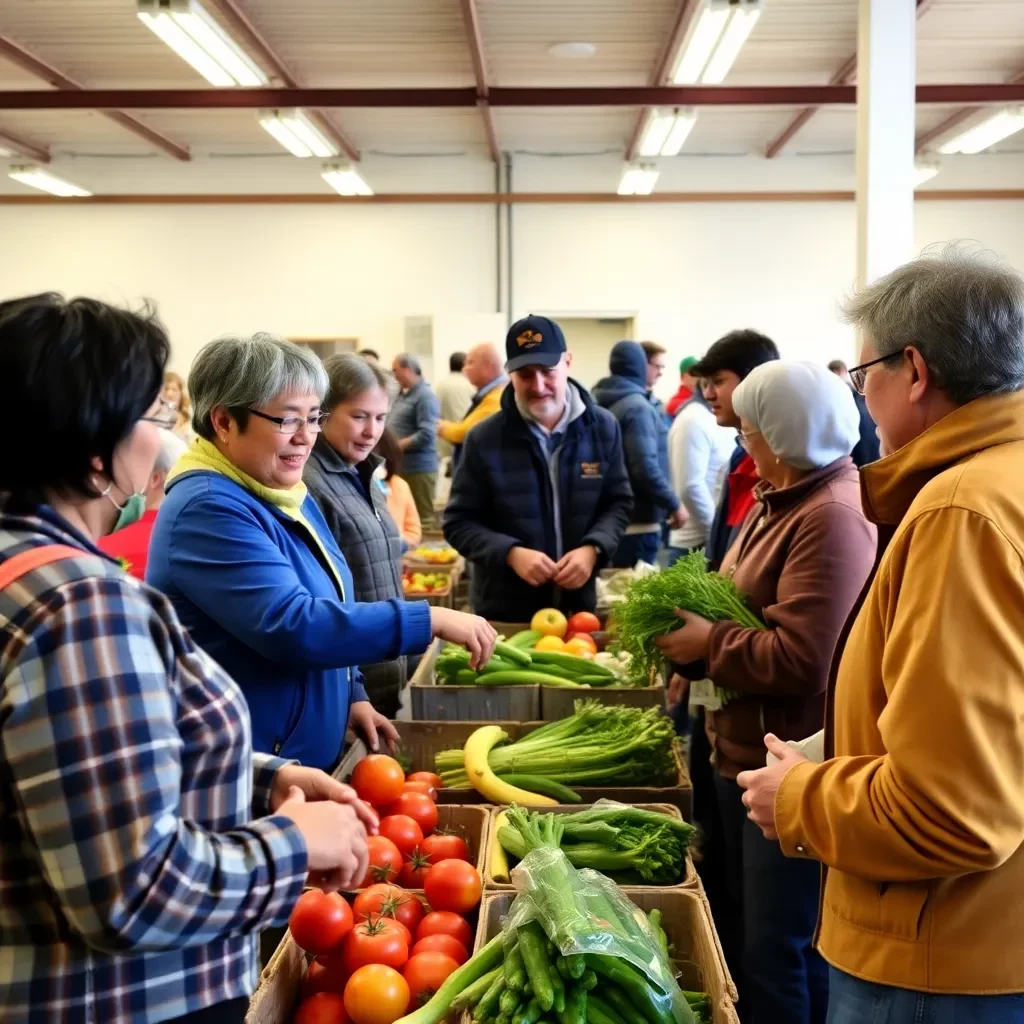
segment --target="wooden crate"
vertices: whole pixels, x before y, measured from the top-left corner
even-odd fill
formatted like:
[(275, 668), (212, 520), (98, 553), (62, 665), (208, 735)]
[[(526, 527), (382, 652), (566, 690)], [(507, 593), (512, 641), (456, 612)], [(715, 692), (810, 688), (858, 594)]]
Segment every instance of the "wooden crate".
[(439, 685), (436, 681), (434, 666), (442, 646), (442, 641), (436, 639), (422, 657), (409, 683), (409, 692), (413, 719), (420, 721), (535, 721), (540, 719), (540, 688), (536, 685), (486, 686), (478, 684), (466, 685)]
[[(483, 873), (485, 889), (497, 891), (515, 889), (511, 883), (496, 882), (490, 871), (491, 851), (498, 842), (497, 833), (499, 815), (506, 809), (502, 807), (495, 807), (490, 810)], [(669, 886), (660, 885), (650, 887), (662, 889), (667, 888), (697, 891), (702, 887), (690, 854), (688, 853), (682, 876), (675, 885)], [(682, 815), (678, 807), (672, 804), (657, 803), (653, 804), (631, 804), (639, 809), (658, 812), (681, 820)], [(542, 811), (560, 814), (583, 810), (593, 806), (581, 803), (574, 804), (542, 807)], [(649, 888), (646, 886), (636, 886), (636, 888)]]
[[(546, 723), (538, 722), (485, 721), (457, 722), (395, 721), (394, 725), (399, 733), (401, 753), (410, 760), (413, 770), (435, 771), (434, 758), (439, 751), (463, 746), (471, 734), (482, 725), (499, 725), (509, 736), (512, 742)], [(671, 785), (655, 787), (625, 786), (590, 787), (572, 787), (581, 797), (581, 803), (589, 804), (603, 798), (631, 804), (671, 804), (678, 808), (685, 820), (691, 820), (692, 804), (692, 785), (677, 742), (673, 752), (676, 768), (676, 779)], [(438, 795), (439, 803), (473, 804), (486, 802), (482, 795), (471, 789), (442, 789)], [(358, 739), (345, 755), (334, 775), (344, 781), (350, 777), (356, 762), (366, 755), (368, 749)]]
[(665, 686), (661, 683), (655, 686), (642, 688), (621, 686), (595, 687), (580, 689), (552, 686), (540, 686), (541, 718), (545, 721), (557, 721), (572, 715), (575, 701), (582, 698), (595, 699), (602, 704), (645, 708), (655, 706), (665, 709)]
[[(735, 1007), (738, 993), (725, 964), (706, 900), (697, 892), (675, 889), (622, 889), (623, 893), (640, 909), (646, 913), (653, 909), (662, 910), (662, 923), (674, 953), (673, 963), (678, 973), (679, 986), (686, 990), (708, 992), (712, 1006), (712, 1024), (740, 1024)], [(484, 895), (476, 941), (477, 951), (498, 933), (516, 895), (513, 891)]]

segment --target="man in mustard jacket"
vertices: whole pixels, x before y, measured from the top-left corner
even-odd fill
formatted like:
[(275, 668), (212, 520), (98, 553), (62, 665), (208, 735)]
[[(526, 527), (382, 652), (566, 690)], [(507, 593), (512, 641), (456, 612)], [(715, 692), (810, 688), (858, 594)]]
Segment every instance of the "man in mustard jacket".
[(496, 347), (489, 343), (481, 343), (469, 351), (462, 373), (476, 389), (467, 413), (460, 421), (439, 421), (437, 431), (439, 437), (453, 445), (452, 462), (453, 472), (461, 453), (461, 447), (469, 431), (479, 423), (498, 412), (501, 406), (501, 397), (508, 379), (503, 371), (501, 358)]
[(846, 314), (864, 337), (860, 365), (850, 373), (879, 427), (883, 459), (861, 470), (865, 513), (881, 527), (878, 569), (839, 643), (828, 694), (824, 764), (814, 764), (772, 736), (767, 744), (780, 763), (738, 777), (751, 818), (791, 856), (819, 859), (826, 868), (816, 945), (832, 966), (829, 1024), (927, 1021), (931, 1024), (984, 1024), (1024, 1020), (1024, 553), (1024, 279), (995, 260), (950, 249), (899, 268), (850, 301)]

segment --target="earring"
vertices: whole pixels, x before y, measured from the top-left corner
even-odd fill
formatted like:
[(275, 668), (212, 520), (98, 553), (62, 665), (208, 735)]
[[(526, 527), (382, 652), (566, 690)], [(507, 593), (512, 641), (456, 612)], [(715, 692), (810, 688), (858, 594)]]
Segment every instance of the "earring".
[(781, 464), (781, 459), (777, 457), (776, 460), (776, 464)]

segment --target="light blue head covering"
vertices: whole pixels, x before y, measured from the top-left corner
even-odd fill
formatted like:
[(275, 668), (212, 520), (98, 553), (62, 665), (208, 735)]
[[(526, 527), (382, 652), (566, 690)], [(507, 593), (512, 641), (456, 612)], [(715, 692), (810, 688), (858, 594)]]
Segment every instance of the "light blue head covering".
[(737, 387), (731, 398), (735, 412), (762, 435), (771, 450), (780, 461), (799, 469), (810, 470), (823, 467), (850, 453), (859, 440), (860, 418), (851, 387), (825, 368), (814, 363), (782, 360), (768, 362), (754, 369)]

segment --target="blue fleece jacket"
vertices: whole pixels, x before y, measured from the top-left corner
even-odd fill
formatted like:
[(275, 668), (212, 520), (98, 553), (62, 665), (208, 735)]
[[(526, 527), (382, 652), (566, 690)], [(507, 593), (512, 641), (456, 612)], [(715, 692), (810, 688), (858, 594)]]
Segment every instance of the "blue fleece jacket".
[(195, 471), (172, 480), (152, 533), (146, 581), (167, 594), (192, 638), (231, 674), (246, 697), (252, 721), (254, 750), (296, 759), (311, 767), (331, 768), (340, 754), (351, 702), (367, 699), (357, 666), (424, 651), (431, 639), (430, 608), (425, 602), (386, 601), (355, 604), (351, 573), (313, 497), (307, 497), (301, 511), (316, 530), (342, 580), (343, 594), (300, 523), (228, 478), (213, 472)]
[(668, 459), (666, 419), (650, 397), (646, 385), (647, 359), (642, 347), (635, 341), (620, 341), (611, 350), (609, 366), (611, 375), (598, 382), (592, 392), (595, 403), (613, 413), (621, 429), (625, 462), (633, 494), (633, 507), (630, 522), (638, 524), (661, 523), (679, 506), (679, 500), (672, 487)]

